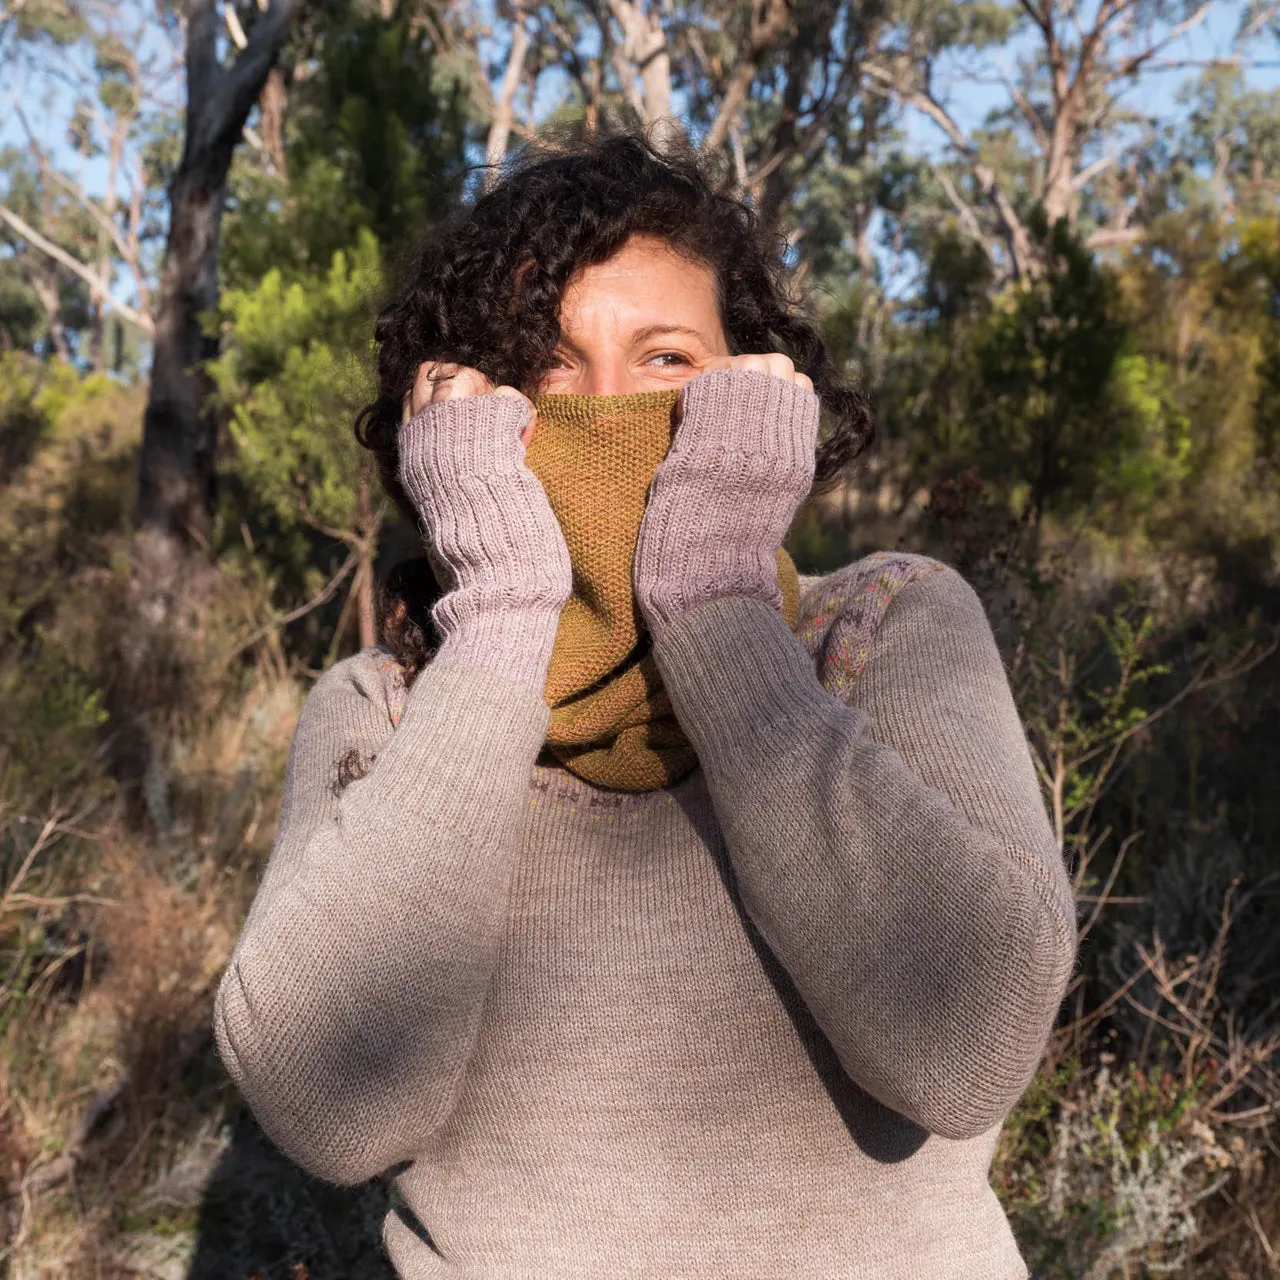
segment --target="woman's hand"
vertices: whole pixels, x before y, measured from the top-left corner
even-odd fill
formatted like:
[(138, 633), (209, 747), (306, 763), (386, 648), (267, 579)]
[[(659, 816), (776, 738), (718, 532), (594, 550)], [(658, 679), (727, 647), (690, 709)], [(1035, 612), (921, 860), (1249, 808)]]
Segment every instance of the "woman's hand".
[(402, 423), (406, 423), (429, 405), (475, 396), (493, 395), (517, 398), (529, 406), (531, 420), (519, 437), (527, 448), (535, 431), (531, 402), (516, 388), (504, 385), (495, 387), (485, 375), (477, 370), (461, 365), (429, 361), (420, 365), (412, 387), (403, 400)]
[(681, 419), (669, 454), (657, 470), (638, 537), (634, 566), (634, 586), (638, 606), (654, 639), (683, 613), (700, 603), (725, 596), (753, 598), (778, 608), (782, 597), (777, 585), (777, 551), (796, 511), (812, 486), (820, 407), (810, 381), (784, 355), (737, 356), (687, 382), (681, 394)]
[(708, 361), (702, 373), (720, 370), (733, 370), (762, 373), (799, 387), (808, 392), (813, 392), (813, 382), (805, 373), (797, 371), (791, 358), (781, 353), (749, 354), (735, 356), (715, 357)]
[(533, 404), (512, 387), (493, 388), (479, 372), (455, 366), (423, 366), (404, 404), (399, 453), (399, 481), (416, 508), (431, 557), (448, 590), (432, 611), (442, 641), (434, 662), (482, 668), (542, 692), (561, 611), (571, 592), (572, 578), (567, 546), (542, 486), (524, 463), (525, 444), (533, 425)]

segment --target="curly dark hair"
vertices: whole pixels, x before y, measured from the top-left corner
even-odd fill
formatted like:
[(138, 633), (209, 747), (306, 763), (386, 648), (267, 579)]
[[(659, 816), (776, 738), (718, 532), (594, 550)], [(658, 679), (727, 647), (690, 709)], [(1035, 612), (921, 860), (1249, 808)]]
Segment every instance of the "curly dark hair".
[[(793, 298), (787, 284), (783, 238), (765, 228), (748, 206), (717, 191), (691, 150), (656, 150), (644, 137), (625, 133), (545, 153), (527, 151), (494, 187), (429, 235), (406, 284), (380, 313), (374, 333), (378, 346), (378, 398), (362, 410), (355, 425), (357, 438), (375, 457), (385, 492), (413, 522), (417, 518), (397, 479), (401, 406), (422, 362), (437, 360), (476, 368), (493, 382), (532, 391), (555, 361), (562, 293), (578, 269), (607, 260), (635, 234), (658, 237), (692, 261), (711, 267), (717, 279), (721, 317), (732, 353), (782, 351), (811, 379), (822, 403), (825, 427), (817, 452), (815, 488), (832, 484), (864, 450), (874, 434), (867, 398), (842, 378), (814, 321)], [(430, 654), (425, 574), (402, 567), (383, 590), (382, 635), (412, 677)]]

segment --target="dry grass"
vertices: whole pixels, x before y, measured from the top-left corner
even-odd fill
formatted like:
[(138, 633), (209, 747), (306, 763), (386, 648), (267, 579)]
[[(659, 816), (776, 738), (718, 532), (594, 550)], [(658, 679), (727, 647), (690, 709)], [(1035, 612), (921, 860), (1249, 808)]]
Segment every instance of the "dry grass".
[[(208, 1029), (213, 986), (238, 930), (276, 825), (283, 765), (307, 681), (270, 626), (269, 584), (231, 559), (169, 574), (167, 591), (139, 590), (164, 574), (124, 532), (139, 406), (109, 386), (78, 394), (66, 384), (59, 425), (0, 486), (0, 624), (11, 643), (0, 648), (0, 1273), (18, 1280), (390, 1280), (376, 1241), (385, 1199), (376, 1184), (348, 1193), (315, 1183), (278, 1156), (245, 1115), (217, 1063)], [(1102, 1280), (1172, 1274), (1187, 1280), (1252, 1280), (1280, 1274), (1280, 1151), (1274, 1139), (1280, 1096), (1280, 907), (1272, 852), (1234, 845), (1221, 824), (1171, 812), (1155, 875), (1137, 889), (1125, 884), (1151, 837), (1100, 817), (1125, 760), (1111, 748), (1152, 750), (1152, 723), (1133, 720), (1129, 704), (1089, 702), (1090, 661), (1040, 662), (1018, 635), (1086, 639), (1112, 567), (1091, 563), (1088, 599), (1063, 626), (1019, 620), (1008, 557), (983, 568), (1011, 603), (1009, 636), (1026, 715), (1045, 769), (1065, 849), (1074, 862), (1086, 962), (1039, 1076), (1006, 1128), (992, 1173), (1038, 1280)], [(1152, 608), (1201, 598), (1154, 582)], [(1129, 645), (1129, 675), (1150, 668), (1150, 655)], [(1006, 533), (980, 527), (974, 555)], [(1073, 788), (1070, 760), (1090, 791)]]
[(214, 1056), (209, 1029), (213, 988), (233, 942), (274, 825), (280, 777), (299, 702), (297, 683), (260, 672), (212, 722), (202, 714), (165, 752), (164, 777), (170, 819), (166, 834), (128, 835), (119, 809), (102, 803), (76, 823), (57, 817), (27, 839), (31, 824), (12, 812), (0, 819), (0, 849), (18, 862), (3, 920), (9, 963), (0, 1085), (0, 1175), (8, 1186), (5, 1257), (9, 1275), (28, 1277), (184, 1275), (194, 1251), (201, 1194), (228, 1145), (227, 1122), (234, 1103)]

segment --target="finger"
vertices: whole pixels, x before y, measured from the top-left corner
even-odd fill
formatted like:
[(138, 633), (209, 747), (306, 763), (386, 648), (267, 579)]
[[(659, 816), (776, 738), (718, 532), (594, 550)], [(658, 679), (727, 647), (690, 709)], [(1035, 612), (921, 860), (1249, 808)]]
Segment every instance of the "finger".
[(458, 398), (471, 392), (463, 389), (471, 382), (467, 375), (475, 375), (475, 371), (456, 364), (441, 364), (434, 367), (430, 381), (430, 403), (438, 403)]
[(433, 388), (439, 378), (450, 376), (449, 371), (458, 368), (454, 365), (443, 365), (434, 360), (421, 363), (416, 373), (413, 385), (405, 399), (406, 405), (405, 410), (406, 418), (415, 416), (433, 400)]
[(805, 376), (796, 372), (793, 360), (783, 353), (751, 353), (729, 358), (723, 367), (763, 373), (801, 386), (800, 379)]
[(794, 382), (796, 378), (796, 372), (793, 361), (786, 355), (777, 352), (765, 355), (766, 371), (771, 375), (788, 382)]
[(505, 385), (494, 388), (493, 395), (520, 401), (524, 407), (528, 416), (527, 422), (520, 434), (520, 439), (523, 445), (527, 448), (532, 441), (535, 432), (536, 422), (536, 412), (532, 403), (527, 396), (514, 387)]
[(466, 396), (492, 396), (494, 388), (492, 383), (478, 369), (459, 369), (448, 383), (447, 399), (461, 399)]
[(797, 371), (794, 375), (794, 380), (796, 384), (806, 391), (812, 393), (814, 390), (814, 385), (811, 378), (806, 374)]
[(733, 358), (730, 367), (740, 370), (768, 374), (773, 372), (770, 363), (771, 357), (764, 354), (745, 354)]
[(741, 357), (727, 356), (714, 356), (705, 361), (699, 372), (708, 372), (728, 369), (736, 367), (735, 362)]

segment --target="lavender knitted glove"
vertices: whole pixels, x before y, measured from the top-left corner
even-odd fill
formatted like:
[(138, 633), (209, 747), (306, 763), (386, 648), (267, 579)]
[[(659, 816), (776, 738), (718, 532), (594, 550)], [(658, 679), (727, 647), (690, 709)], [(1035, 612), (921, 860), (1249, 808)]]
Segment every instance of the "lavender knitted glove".
[(568, 549), (540, 482), (524, 464), (525, 447), (519, 438), (532, 409), (523, 399), (489, 394), (430, 404), (401, 429), (399, 479), (417, 510), (430, 553), (450, 578), (449, 589), (432, 611), (442, 641), (434, 664), (480, 668), (526, 685), (542, 695), (561, 610), (572, 592)]
[(669, 454), (657, 470), (638, 537), (633, 571), (637, 603), (654, 639), (683, 613), (699, 603), (725, 596), (753, 597), (780, 608), (782, 598), (777, 586), (777, 551), (796, 511), (812, 485), (820, 406), (817, 395), (769, 374), (739, 370), (719, 370), (697, 376), (684, 385), (682, 419)]

